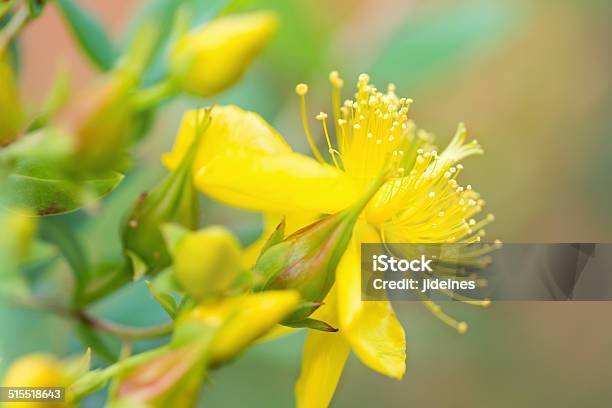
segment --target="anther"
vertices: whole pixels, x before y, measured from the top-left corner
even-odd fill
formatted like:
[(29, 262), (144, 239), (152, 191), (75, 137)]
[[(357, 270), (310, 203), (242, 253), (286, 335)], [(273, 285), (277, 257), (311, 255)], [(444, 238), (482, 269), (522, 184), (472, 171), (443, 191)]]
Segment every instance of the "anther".
[(301, 83), (297, 85), (295, 89), (296, 92), (299, 96), (303, 96), (307, 94), (308, 90), (308, 85), (304, 84), (305, 83)]
[(335, 70), (329, 73), (329, 79), (332, 85), (336, 87), (342, 87), (343, 85), (343, 81), (339, 76), (339, 75), (338, 71), (335, 71)]

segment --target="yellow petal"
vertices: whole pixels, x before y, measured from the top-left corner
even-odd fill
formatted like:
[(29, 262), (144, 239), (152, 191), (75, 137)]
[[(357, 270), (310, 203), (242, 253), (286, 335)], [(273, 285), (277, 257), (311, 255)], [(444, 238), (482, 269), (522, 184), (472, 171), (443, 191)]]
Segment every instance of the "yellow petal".
[[(360, 193), (359, 189), (345, 174), (334, 167), (321, 164), (309, 157), (293, 152), (276, 132), (258, 115), (233, 106), (216, 106), (212, 113), (212, 122), (203, 139), (194, 166), (195, 185), (199, 190), (225, 203), (250, 210), (282, 213), (304, 211), (323, 213), (333, 213), (350, 205)], [(170, 169), (174, 169), (194, 136), (195, 113), (191, 112), (185, 116), (172, 153), (164, 157), (164, 162)]]
[(347, 338), (353, 350), (363, 363), (369, 367), (383, 374), (398, 379), (402, 377), (405, 372), (405, 366), (406, 353), (404, 330), (397, 320), (390, 303), (386, 301), (361, 301), (360, 243), (365, 242), (375, 242), (379, 240), (377, 234), (362, 221), (355, 228), (354, 236), (337, 269), (336, 278), (340, 332)]
[[(303, 356), (302, 370), (295, 387), (296, 399), (296, 407), (301, 408), (316, 408), (327, 407), (332, 399), (350, 350), (350, 345), (339, 332), (331, 333), (310, 330), (306, 339)], [(335, 315), (335, 308), (334, 289), (332, 289), (325, 302), (313, 317), (324, 319)], [(336, 322), (325, 320), (331, 323)]]
[[(291, 153), (291, 149), (285, 142), (280, 135), (257, 114), (245, 111), (234, 105), (227, 106), (214, 106), (211, 115), (212, 121), (201, 142), (199, 151), (194, 164), (195, 170), (209, 163), (217, 154), (228, 151), (247, 150), (269, 155)], [(162, 159), (164, 163), (170, 170), (174, 170), (178, 166), (187, 150), (191, 144), (196, 133), (196, 127), (203, 114), (201, 110), (191, 110), (184, 113), (172, 152), (164, 155)]]

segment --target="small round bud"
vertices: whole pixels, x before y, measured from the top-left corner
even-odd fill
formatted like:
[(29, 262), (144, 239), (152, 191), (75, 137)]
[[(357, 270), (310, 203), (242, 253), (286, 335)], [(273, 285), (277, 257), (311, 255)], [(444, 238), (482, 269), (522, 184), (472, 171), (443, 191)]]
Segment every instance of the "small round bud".
[(196, 232), (189, 233), (178, 243), (174, 257), (174, 268), (177, 280), (183, 287), (187, 293), (196, 299), (200, 300), (211, 297), (216, 297), (229, 290), (239, 274), (241, 266), (241, 250), (239, 242), (227, 229), (217, 226), (212, 226)]

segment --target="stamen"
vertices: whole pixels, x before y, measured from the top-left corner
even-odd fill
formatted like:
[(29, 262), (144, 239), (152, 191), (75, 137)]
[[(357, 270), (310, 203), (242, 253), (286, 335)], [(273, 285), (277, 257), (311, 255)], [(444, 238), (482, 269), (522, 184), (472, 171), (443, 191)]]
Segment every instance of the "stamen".
[(320, 163), (324, 164), (326, 163), (318, 149), (315, 143), (309, 128), (306, 107), (305, 95), (306, 95), (308, 91), (308, 85), (301, 83), (296, 86), (295, 90), (301, 101), (301, 114), (303, 125), (304, 130), (309, 144), (312, 151), (315, 157)]
[(340, 107), (341, 89), (343, 86), (343, 80), (339, 76), (338, 71), (332, 71), (329, 76), (329, 79), (332, 86), (332, 104), (334, 119), (334, 126), (336, 134), (336, 139), (340, 145), (339, 136), (340, 133), (339, 128), (338, 121), (340, 118)]
[(316, 116), (316, 119), (322, 121), (324, 133), (328, 147), (328, 151), (330, 154), (332, 158), (334, 164), (336, 168), (339, 168), (339, 166), (335, 156), (335, 151), (332, 146), (330, 138), (328, 132), (326, 124), (327, 113), (321, 112)]
[(425, 306), (432, 314), (443, 322), (456, 330), (459, 334), (463, 334), (467, 332), (468, 328), (468, 324), (462, 321), (460, 322), (443, 312), (440, 306), (430, 300), (423, 300), (422, 302)]

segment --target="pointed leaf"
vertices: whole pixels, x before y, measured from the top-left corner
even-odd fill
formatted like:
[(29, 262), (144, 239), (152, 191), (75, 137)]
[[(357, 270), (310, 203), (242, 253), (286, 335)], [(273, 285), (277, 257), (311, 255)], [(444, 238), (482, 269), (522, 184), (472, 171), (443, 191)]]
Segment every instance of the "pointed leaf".
[(307, 328), (320, 331), (331, 332), (336, 332), (339, 330), (333, 327), (327, 323), (323, 321), (310, 318), (307, 318), (298, 322), (283, 323), (284, 326), (295, 328)]
[(104, 338), (90, 327), (82, 324), (77, 324), (76, 331), (82, 343), (93, 350), (96, 355), (103, 360), (110, 363), (114, 363), (118, 358), (118, 351), (108, 344)]
[(178, 304), (172, 295), (166, 292), (159, 291), (155, 288), (154, 284), (149, 281), (146, 281), (146, 284), (151, 294), (154, 298), (164, 309), (168, 313), (170, 317), (174, 318), (175, 315), (178, 308)]
[(280, 223), (279, 223), (262, 248), (259, 256), (265, 252), (269, 248), (283, 241), (285, 237), (286, 220), (284, 216)]
[(132, 266), (133, 276), (133, 281), (137, 281), (146, 274), (147, 267), (144, 261), (137, 255), (131, 251), (126, 251), (126, 254), (130, 261)]
[(93, 15), (76, 4), (75, 0), (57, 0), (57, 4), (66, 22), (82, 49), (94, 64), (101, 69), (105, 71), (109, 70), (117, 59), (118, 53), (115, 46), (112, 42), (100, 21)]
[(190, 231), (183, 226), (179, 224), (173, 223), (165, 223), (167, 224), (162, 224), (161, 228), (162, 234), (164, 238), (168, 252), (172, 255), (174, 255), (178, 242)]
[(61, 214), (77, 210), (93, 202), (115, 189), (124, 177), (119, 173), (113, 172), (90, 179), (77, 182), (67, 179), (65, 175), (53, 166), (31, 162), (23, 160), (16, 165), (6, 179), (0, 181), (0, 206), (7, 208), (18, 208), (34, 210), (40, 216)]

